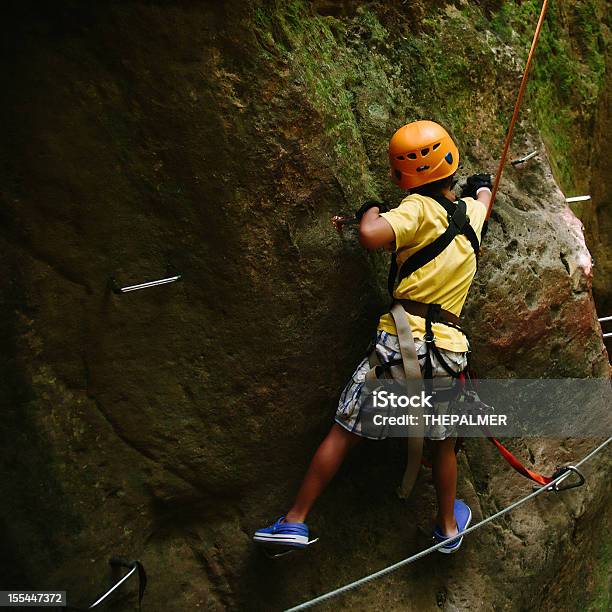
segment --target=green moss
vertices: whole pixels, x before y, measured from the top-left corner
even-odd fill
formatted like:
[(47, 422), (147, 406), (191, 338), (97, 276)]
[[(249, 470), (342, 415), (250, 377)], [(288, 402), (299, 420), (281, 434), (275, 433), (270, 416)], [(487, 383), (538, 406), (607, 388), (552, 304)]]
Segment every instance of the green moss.
[[(355, 95), (348, 84), (359, 79), (358, 68), (350, 49), (346, 49), (346, 35), (345, 24), (339, 20), (314, 14), (307, 3), (297, 0), (257, 10), (256, 19), (260, 39), (268, 42), (273, 40), (276, 54), (291, 67), (293, 80), (303, 91), (313, 108), (322, 119), (324, 131), (329, 141), (330, 162), (338, 179), (348, 197), (355, 197), (360, 193), (374, 196), (373, 181), (367, 170), (367, 157), (364, 151), (354, 111)], [(362, 20), (362, 25), (369, 33), (373, 40), (379, 40), (385, 36), (385, 31), (372, 14), (366, 14)]]
[[(541, 6), (540, 0), (504, 3), (496, 13), (487, 17), (475, 3), (467, 3), (460, 9), (450, 6), (442, 12), (432, 7), (422, 21), (419, 35), (386, 29), (374, 5), (360, 7), (350, 19), (318, 15), (308, 2), (296, 0), (286, 3), (278, 2), (256, 9), (255, 21), (265, 56), (280, 58), (290, 67), (293, 79), (319, 115), (329, 142), (330, 164), (349, 202), (388, 190), (381, 132), (389, 135), (402, 123), (427, 116), (448, 127), (458, 141), (466, 160), (466, 142), (476, 139), (493, 151), (501, 145), (512, 111), (518, 67), (491, 52), (497, 37), (503, 52), (526, 59)], [(584, 170), (583, 160), (588, 153), (584, 138), (576, 138), (576, 134), (587, 134), (603, 81), (608, 31), (602, 20), (603, 8), (597, 0), (581, 0), (568, 7), (552, 4), (543, 28), (523, 108), (529, 108), (547, 147), (554, 174), (563, 189), (570, 194), (580, 188)], [(502, 92), (496, 99), (484, 94), (492, 87)], [(369, 135), (375, 136), (379, 142), (368, 141)]]
[(609, 540), (604, 538), (597, 547), (595, 555), (595, 569), (593, 577), (591, 599), (584, 609), (590, 612), (596, 612), (610, 610), (612, 606), (611, 595), (611, 580), (610, 580), (612, 565), (612, 545)]
[(256, 10), (256, 21), (259, 39), (266, 52), (274, 46), (274, 54), (290, 67), (292, 78), (321, 120), (329, 143), (330, 165), (348, 200), (356, 205), (361, 198), (375, 196), (390, 189), (386, 165), (386, 139), (403, 123), (419, 118), (431, 118), (447, 126), (460, 141), (473, 135), (498, 140), (505, 130), (495, 123), (483, 125), (484, 112), (477, 121), (470, 114), (475, 102), (474, 94), (481, 84), (481, 70), (493, 75), (494, 59), (487, 51), (485, 37), (471, 32), (470, 19), (455, 9), (445, 17), (440, 14), (432, 15), (425, 20), (422, 34), (405, 36), (401, 31), (388, 32), (374, 8), (360, 7), (352, 18), (343, 20), (316, 14), (308, 3), (296, 0), (288, 3), (278, 3)]

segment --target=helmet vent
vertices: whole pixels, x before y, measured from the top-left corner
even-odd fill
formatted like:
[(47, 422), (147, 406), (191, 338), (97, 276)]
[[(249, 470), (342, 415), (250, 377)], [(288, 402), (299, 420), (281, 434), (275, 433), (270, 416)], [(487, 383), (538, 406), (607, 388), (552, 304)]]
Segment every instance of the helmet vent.
[(416, 172), (421, 172), (430, 168), (430, 166), (428, 165), (421, 165), (423, 166), (419, 166), (416, 170), (418, 171)]
[(416, 153), (408, 153), (407, 156), (409, 159), (416, 160), (417, 158), (417, 157)]
[(396, 168), (395, 172), (395, 176), (397, 180), (401, 180), (402, 176), (402, 173), (398, 170)]
[(398, 160), (403, 160), (405, 159), (403, 155), (400, 155), (395, 158)]
[(441, 143), (437, 142), (439, 143), (434, 144), (432, 148), (434, 151), (439, 147)]
[(424, 157), (429, 153), (429, 148), (425, 148), (421, 150), (421, 156)]
[(452, 165), (453, 161), (453, 157), (451, 152), (448, 152), (445, 157), (445, 159), (449, 165)]

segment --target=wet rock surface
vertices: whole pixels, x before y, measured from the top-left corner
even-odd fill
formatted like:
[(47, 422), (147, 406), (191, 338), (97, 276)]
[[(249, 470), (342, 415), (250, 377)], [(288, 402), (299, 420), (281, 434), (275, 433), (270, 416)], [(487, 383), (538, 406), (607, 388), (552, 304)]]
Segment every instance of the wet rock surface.
[[(7, 587), (68, 589), (71, 603), (84, 602), (104, 587), (110, 556), (140, 558), (149, 573), (145, 610), (281, 609), (388, 565), (428, 545), (435, 496), (427, 471), (409, 502), (394, 497), (404, 468), (401, 442), (366, 443), (354, 453), (312, 515), (311, 525), (323, 538), (312, 550), (279, 563), (263, 559), (250, 543), (251, 533), (286, 509), (312, 452), (329, 426), (339, 392), (366, 348), (379, 313), (386, 307), (384, 254), (364, 254), (350, 231), (339, 237), (328, 222), (333, 214), (352, 212), (368, 196), (399, 202), (402, 194), (388, 183), (385, 150), (388, 137), (400, 123), (428, 115), (450, 127), (463, 154), (463, 176), (481, 169), (494, 170), (523, 55), (476, 25), (485, 13), (458, 3), (190, 3), (63, 4), (19, 4), (5, 23), (2, 194), (0, 245), (2, 368), (2, 496), (0, 529), (6, 549), (1, 569)], [(478, 273), (465, 312), (476, 370), (489, 377), (605, 377), (610, 375), (591, 292), (593, 268), (578, 220), (565, 204), (527, 106), (514, 143), (517, 151), (540, 150), (529, 166), (507, 169)], [(568, 609), (594, 595), (597, 536), (609, 526), (609, 460), (602, 456), (587, 466), (588, 486), (559, 496), (544, 496), (466, 541), (462, 553), (449, 559), (433, 556), (326, 606), (404, 610)], [(460, 492), (481, 519), (528, 492), (531, 486), (504, 465), (486, 440), (470, 440), (460, 458)], [(595, 440), (511, 440), (510, 446), (544, 473), (585, 455)], [(119, 296), (108, 290), (109, 277), (126, 286), (166, 276), (168, 264), (184, 276), (179, 283)], [(114, 610), (133, 609), (133, 590), (112, 606)], [(496, 11), (500, 2), (489, 2), (482, 10)]]

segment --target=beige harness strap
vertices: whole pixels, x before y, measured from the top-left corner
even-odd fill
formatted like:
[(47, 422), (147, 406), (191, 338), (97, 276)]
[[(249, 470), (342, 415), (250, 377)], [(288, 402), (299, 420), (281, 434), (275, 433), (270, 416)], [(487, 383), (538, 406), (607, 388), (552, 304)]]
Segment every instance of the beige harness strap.
[[(393, 317), (396, 328), (400, 350), (403, 362), (405, 377), (407, 381), (416, 380), (421, 381), (422, 377), (413, 336), (404, 308), (398, 302), (394, 302), (390, 311)], [(418, 385), (419, 393), (422, 385), (420, 381)]]
[[(407, 392), (410, 396), (417, 395), (423, 390), (422, 377), (413, 336), (404, 308), (396, 301), (392, 306), (391, 311), (396, 327), (406, 382)], [(402, 498), (408, 498), (414, 486), (420, 469), (423, 449), (424, 425), (422, 406), (417, 407), (412, 409), (412, 413), (418, 420), (418, 426), (407, 439), (407, 464), (403, 479), (398, 492)]]
[[(397, 380), (406, 380), (406, 392), (411, 396), (420, 394), (423, 388), (421, 371), (412, 332), (403, 306), (395, 301), (390, 311), (395, 323), (402, 361), (402, 366), (393, 366), (390, 370), (391, 377)], [(412, 491), (420, 470), (423, 449), (424, 423), (422, 407), (413, 408), (411, 413), (417, 418), (418, 426), (412, 430), (412, 435), (407, 438), (407, 465), (402, 482), (398, 490), (398, 495), (402, 498), (407, 498)], [(365, 377), (367, 382), (372, 383), (378, 379), (376, 369), (380, 364), (375, 347), (368, 357), (370, 368)]]

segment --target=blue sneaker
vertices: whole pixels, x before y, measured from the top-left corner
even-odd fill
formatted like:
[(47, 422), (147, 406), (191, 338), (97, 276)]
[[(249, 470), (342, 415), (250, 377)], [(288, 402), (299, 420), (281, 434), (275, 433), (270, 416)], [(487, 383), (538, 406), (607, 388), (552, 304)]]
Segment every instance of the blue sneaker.
[(309, 529), (305, 523), (291, 523), (283, 522), (285, 518), (283, 515), (273, 525), (257, 530), (253, 537), (254, 542), (268, 546), (277, 546), (299, 548), (305, 548), (309, 543)]
[[(454, 503), (454, 514), (459, 533), (461, 533), (467, 529), (471, 521), (472, 515), (471, 509), (469, 507), (464, 501), (456, 499)], [(437, 549), (440, 553), (450, 554), (456, 552), (462, 544), (463, 536)], [(438, 543), (449, 539), (450, 537), (443, 533), (437, 526), (433, 534), (434, 538)]]

